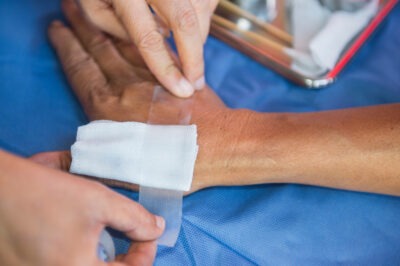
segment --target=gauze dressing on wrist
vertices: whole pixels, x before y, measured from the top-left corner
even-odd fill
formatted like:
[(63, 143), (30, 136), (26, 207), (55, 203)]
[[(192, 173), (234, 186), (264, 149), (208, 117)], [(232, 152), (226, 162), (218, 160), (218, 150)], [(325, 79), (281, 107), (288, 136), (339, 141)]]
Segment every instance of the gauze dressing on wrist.
[(76, 141), (71, 148), (72, 161), (70, 171), (77, 174), (86, 175), (103, 179), (104, 183), (119, 182), (123, 184), (140, 184), (139, 197), (139, 202), (148, 210), (154, 214), (164, 217), (166, 224), (165, 232), (158, 240), (158, 244), (168, 246), (174, 246), (179, 234), (181, 224), (183, 191), (190, 191), (195, 161), (198, 152), (197, 139), (197, 129), (195, 125), (188, 125), (190, 121), (193, 98), (183, 99), (174, 97), (159, 86), (154, 89), (152, 105), (149, 114), (148, 124), (134, 122), (95, 121), (79, 128)]
[(71, 148), (72, 160), (70, 172), (79, 174), (131, 183), (149, 187), (185, 191), (190, 190), (195, 160), (198, 148), (196, 142), (197, 137), (196, 126), (168, 126), (152, 125), (136, 122), (117, 122), (104, 120), (91, 122), (87, 125), (79, 127), (76, 141)]

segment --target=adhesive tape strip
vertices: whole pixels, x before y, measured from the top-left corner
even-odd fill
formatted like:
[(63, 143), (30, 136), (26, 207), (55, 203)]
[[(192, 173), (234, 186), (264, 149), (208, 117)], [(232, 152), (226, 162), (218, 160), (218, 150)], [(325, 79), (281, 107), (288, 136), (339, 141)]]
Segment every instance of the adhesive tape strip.
[(164, 246), (173, 247), (175, 244), (179, 235), (181, 225), (182, 213), (182, 205), (183, 193), (182, 191), (172, 190), (163, 189), (140, 186), (139, 193), (139, 203), (145, 207), (148, 211), (164, 218), (166, 225), (163, 235), (157, 240), (157, 243)]
[[(158, 240), (158, 244), (164, 246), (173, 247), (175, 244), (179, 235), (181, 225), (183, 192), (181, 191), (155, 188), (140, 186), (139, 193), (139, 203), (152, 213), (163, 217), (166, 222), (166, 227), (164, 233)], [(191, 118), (193, 99), (194, 98), (184, 99), (173, 97), (160, 86), (154, 88), (152, 104), (150, 109), (148, 121), (149, 124), (166, 125), (189, 125)], [(143, 142), (146, 143), (146, 138)], [(148, 136), (146, 133), (145, 138)]]

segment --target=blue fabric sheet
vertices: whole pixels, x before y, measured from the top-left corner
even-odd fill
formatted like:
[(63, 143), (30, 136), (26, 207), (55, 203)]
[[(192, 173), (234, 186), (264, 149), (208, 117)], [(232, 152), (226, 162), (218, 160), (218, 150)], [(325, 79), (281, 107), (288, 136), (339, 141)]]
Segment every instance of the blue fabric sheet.
[[(176, 248), (159, 248), (155, 265), (338, 265), (392, 265), (400, 263), (400, 198), (306, 186), (282, 184), (244, 187), (213, 188), (198, 192), (184, 199), (182, 230)], [(46, 35), (46, 27), (53, 18), (62, 18), (58, 0), (26, 0), (12, 1), (0, 0), (0, 148), (25, 156), (44, 151), (66, 149), (73, 143), (77, 127), (87, 122), (85, 116), (67, 84), (55, 55), (48, 43)], [(400, 6), (397, 6), (375, 34), (341, 75), (336, 83), (322, 90), (315, 91), (305, 90), (291, 83), (214, 38), (209, 38), (205, 50), (207, 81), (228, 105), (235, 108), (247, 108), (268, 112), (303, 112), (400, 102)], [(126, 250), (128, 242), (115, 233), (118, 253)], [(136, 199), (137, 193), (118, 190), (126, 195)]]

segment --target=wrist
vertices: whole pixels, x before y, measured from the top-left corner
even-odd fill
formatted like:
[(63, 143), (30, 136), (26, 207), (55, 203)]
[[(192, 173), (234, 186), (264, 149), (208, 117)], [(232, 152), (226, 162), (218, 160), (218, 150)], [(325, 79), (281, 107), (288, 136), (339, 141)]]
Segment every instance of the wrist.
[(238, 110), (236, 124), (232, 129), (236, 135), (236, 141), (232, 144), (234, 148), (230, 157), (228, 165), (230, 169), (229, 185), (249, 185), (275, 182), (279, 182), (280, 178), (283, 174), (283, 155), (279, 146), (282, 145), (280, 137), (280, 130), (284, 125), (277, 125), (277, 115), (273, 114), (263, 114), (248, 110)]
[(215, 109), (210, 112), (211, 116), (204, 120), (197, 121), (199, 151), (196, 161), (194, 172), (194, 178), (192, 184), (192, 191), (194, 191), (208, 187), (221, 186), (227, 186), (232, 184), (230, 179), (232, 170), (230, 167), (230, 161), (235, 145), (234, 145), (238, 138), (237, 129), (237, 125), (239, 125), (243, 117), (240, 111), (227, 108), (220, 109)]
[(199, 142), (200, 148), (195, 170), (195, 178), (193, 182), (193, 190), (199, 189), (212, 186), (232, 186), (258, 184), (272, 182), (280, 182), (276, 180), (281, 174), (282, 167), (279, 162), (279, 154), (276, 150), (275, 145), (269, 137), (277, 134), (274, 124), (276, 116), (267, 114), (261, 114), (251, 111), (243, 109), (228, 109), (215, 115), (213, 119), (207, 122), (207, 131), (199, 125)]
[(239, 110), (231, 110), (226, 114), (221, 127), (218, 149), (215, 152), (214, 172), (213, 185), (227, 186), (248, 185), (270, 183), (287, 182), (291, 176), (295, 176), (294, 169), (291, 162), (291, 154), (292, 149), (288, 140), (290, 137), (290, 123), (287, 122), (287, 114), (271, 114), (259, 113), (248, 110), (241, 109)]

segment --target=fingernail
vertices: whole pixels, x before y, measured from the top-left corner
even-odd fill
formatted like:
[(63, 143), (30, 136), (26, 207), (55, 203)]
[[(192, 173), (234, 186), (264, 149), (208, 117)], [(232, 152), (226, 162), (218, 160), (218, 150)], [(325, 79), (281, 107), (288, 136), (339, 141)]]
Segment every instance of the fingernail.
[(61, 21), (57, 20), (55, 20), (51, 22), (51, 26), (54, 27), (59, 27), (63, 25)]
[(160, 216), (155, 216), (156, 218), (156, 224), (158, 228), (163, 229), (165, 226), (165, 220)]
[(181, 78), (177, 85), (177, 90), (180, 96), (185, 97), (187, 97), (193, 94), (194, 92), (194, 88), (192, 86), (185, 78)]
[(194, 86), (196, 90), (202, 90), (205, 86), (205, 79), (203, 75), (202, 77), (198, 79), (198, 80), (194, 82)]

